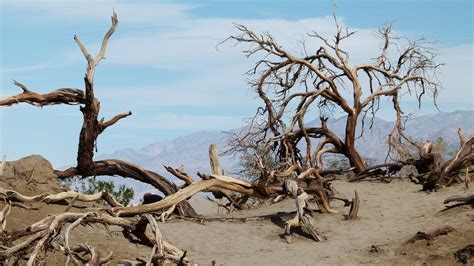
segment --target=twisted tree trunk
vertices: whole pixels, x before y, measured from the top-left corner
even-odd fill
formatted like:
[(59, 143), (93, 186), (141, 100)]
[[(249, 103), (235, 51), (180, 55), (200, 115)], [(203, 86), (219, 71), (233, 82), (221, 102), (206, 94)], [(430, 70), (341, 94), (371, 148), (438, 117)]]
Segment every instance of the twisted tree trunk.
[(357, 174), (362, 173), (366, 168), (365, 162), (360, 155), (355, 146), (357, 119), (358, 116), (350, 114), (347, 118), (345, 133), (345, 144), (343, 148), (343, 153), (349, 160), (351, 167), (354, 167), (354, 172)]
[[(132, 114), (131, 112), (121, 113), (106, 121), (103, 119), (98, 120), (100, 109), (100, 103), (94, 94), (94, 75), (96, 67), (101, 60), (105, 58), (105, 53), (109, 39), (115, 31), (118, 21), (115, 12), (112, 17), (112, 25), (104, 37), (102, 43), (99, 53), (93, 58), (77, 36), (73, 37), (87, 61), (87, 67), (84, 79), (85, 86), (85, 90), (65, 88), (59, 89), (53, 92), (44, 94), (39, 94), (30, 90), (22, 84), (15, 81), (14, 84), (22, 89), (22, 93), (2, 99), (0, 99), (0, 106), (9, 106), (20, 103), (27, 103), (36, 106), (43, 106), (60, 104), (75, 105), (81, 105), (80, 110), (83, 115), (83, 121), (81, 130), (79, 136), (79, 141), (77, 155), (77, 166), (68, 169), (64, 171), (56, 171), (57, 176), (62, 179), (76, 176), (80, 176), (84, 177), (105, 175), (112, 176), (119, 176), (131, 178), (150, 184), (158, 189), (166, 196), (173, 194), (178, 191), (177, 186), (159, 174), (144, 169), (131, 163), (119, 160), (109, 160), (95, 161), (93, 159), (98, 137), (106, 128), (113, 125), (120, 120)], [(179, 215), (192, 216), (196, 215), (196, 213), (189, 203), (184, 201), (176, 207), (176, 211)]]

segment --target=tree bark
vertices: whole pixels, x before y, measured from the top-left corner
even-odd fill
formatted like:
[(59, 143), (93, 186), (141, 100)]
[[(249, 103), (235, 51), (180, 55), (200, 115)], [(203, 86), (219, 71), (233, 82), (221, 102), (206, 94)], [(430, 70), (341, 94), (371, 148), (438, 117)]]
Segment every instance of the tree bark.
[(98, 133), (98, 116), (100, 109), (100, 102), (94, 97), (93, 86), (86, 77), (84, 78), (85, 84), (85, 106), (80, 108), (80, 109), (83, 114), (83, 124), (80, 132), (77, 157), (77, 167), (78, 173), (84, 177), (94, 175), (94, 171), (95, 165), (93, 161), (94, 150)]
[(343, 152), (349, 160), (351, 167), (353, 167), (356, 174), (363, 172), (367, 168), (364, 161), (358, 152), (355, 146), (355, 140), (357, 121), (357, 115), (350, 114), (347, 118), (345, 133), (345, 144), (343, 148)]
[[(80, 110), (83, 115), (83, 121), (80, 133), (77, 154), (77, 166), (68, 169), (64, 171), (55, 171), (59, 178), (66, 178), (76, 176), (86, 177), (103, 175), (129, 177), (152, 185), (158, 189), (166, 196), (173, 194), (178, 191), (177, 186), (160, 175), (124, 161), (118, 160), (93, 161), (97, 138), (105, 129), (131, 114), (131, 112), (121, 113), (106, 121), (102, 118), (99, 122), (100, 101), (94, 96), (94, 75), (96, 67), (105, 56), (106, 48), (109, 40), (115, 30), (119, 20), (114, 12), (112, 18), (112, 25), (104, 37), (98, 54), (93, 58), (81, 41), (78, 36), (74, 35), (74, 39), (87, 61), (86, 73), (84, 79), (85, 87), (85, 91), (67, 88), (59, 89), (53, 92), (44, 94), (39, 94), (32, 91), (22, 84), (15, 81), (14, 84), (22, 89), (22, 93), (2, 99), (0, 99), (0, 106), (9, 106), (23, 102), (36, 106), (43, 106), (61, 104), (75, 105), (77, 104), (81, 105)], [(185, 202), (176, 207), (178, 214), (188, 216), (197, 215), (189, 203)]]

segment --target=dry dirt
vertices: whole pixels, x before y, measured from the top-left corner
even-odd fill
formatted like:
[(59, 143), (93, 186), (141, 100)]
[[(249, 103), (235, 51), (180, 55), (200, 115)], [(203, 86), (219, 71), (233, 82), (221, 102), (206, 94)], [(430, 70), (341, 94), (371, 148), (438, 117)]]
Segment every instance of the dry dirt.
[[(197, 222), (175, 219), (159, 225), (165, 239), (182, 249), (187, 250), (190, 257), (196, 262), (203, 265), (211, 265), (213, 261), (218, 265), (356, 265), (360, 264), (377, 265), (457, 265), (452, 255), (455, 251), (469, 244), (474, 244), (474, 209), (467, 206), (455, 208), (444, 212), (440, 212), (444, 207), (443, 202), (448, 196), (474, 194), (474, 182), (468, 190), (461, 186), (448, 187), (434, 193), (419, 192), (419, 187), (407, 181), (395, 180), (390, 183), (370, 182), (350, 183), (343, 181), (335, 181), (334, 185), (340, 196), (351, 198), (355, 189), (360, 193), (361, 203), (358, 220), (344, 221), (344, 214), (348, 212), (348, 207), (344, 208), (342, 202), (332, 202), (333, 207), (339, 210), (340, 214), (315, 214), (320, 232), (328, 240), (317, 242), (295, 233), (290, 244), (282, 237), (284, 221), (293, 217), (295, 209), (294, 201), (288, 200), (275, 204), (225, 215), (217, 213), (215, 205), (202, 197), (195, 197), (191, 201), (199, 213), (207, 216), (244, 217), (267, 217), (262, 220), (249, 220), (245, 222)], [(40, 156), (34, 156), (8, 164), (0, 181), (1, 188), (14, 189), (29, 196), (47, 192), (57, 192), (61, 189), (54, 178), (50, 164)], [(111, 227), (108, 231), (103, 225), (80, 227), (74, 230), (72, 243), (88, 243), (98, 248), (114, 251), (114, 261), (111, 265), (122, 259), (147, 258), (150, 253), (150, 248), (130, 244), (123, 238), (118, 228)], [(7, 230), (23, 227), (39, 220), (47, 215), (63, 212), (67, 205), (55, 205), (33, 204), (41, 210), (26, 210), (15, 207), (7, 220)], [(440, 237), (428, 244), (425, 240), (410, 244), (403, 244), (418, 231), (423, 231), (443, 225), (449, 225), (455, 228), (455, 232)], [(47, 259), (48, 265), (64, 265), (64, 257), (59, 254), (51, 254)], [(70, 211), (82, 211), (79, 206)]]

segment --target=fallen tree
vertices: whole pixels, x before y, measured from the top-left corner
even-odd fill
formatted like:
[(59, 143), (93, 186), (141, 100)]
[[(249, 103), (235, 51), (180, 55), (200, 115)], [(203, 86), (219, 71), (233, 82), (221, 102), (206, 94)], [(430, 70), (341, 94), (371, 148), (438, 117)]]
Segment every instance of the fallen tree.
[[(467, 141), (462, 130), (458, 128), (458, 133), (460, 146), (451, 159), (444, 162), (442, 152), (433, 152), (433, 143), (428, 141), (420, 145), (403, 136), (408, 143), (418, 151), (418, 156), (402, 153), (408, 153), (401, 148), (399, 142), (393, 140), (392, 134), (388, 137), (390, 148), (389, 152), (397, 153), (399, 159), (394, 162), (372, 166), (349, 180), (355, 181), (370, 177), (383, 176), (389, 176), (399, 172), (405, 166), (411, 165), (415, 167), (417, 171), (417, 176), (410, 178), (416, 183), (422, 185), (422, 190), (426, 191), (431, 190), (436, 190), (439, 185), (450, 185), (454, 183), (464, 183), (468, 187), (469, 178), (469, 174), (474, 171), (472, 167), (474, 164), (474, 153), (473, 149), (474, 141), (474, 135), (470, 136)], [(459, 177), (464, 175), (464, 181)]]

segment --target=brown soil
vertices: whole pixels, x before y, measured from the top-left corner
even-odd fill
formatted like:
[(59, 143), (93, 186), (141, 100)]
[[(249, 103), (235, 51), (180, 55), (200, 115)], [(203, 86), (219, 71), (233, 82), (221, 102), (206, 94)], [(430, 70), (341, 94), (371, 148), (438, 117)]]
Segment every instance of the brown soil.
[[(359, 264), (380, 265), (456, 265), (453, 255), (455, 251), (469, 244), (474, 244), (474, 209), (468, 206), (455, 208), (444, 212), (440, 212), (444, 207), (443, 202), (448, 196), (474, 194), (473, 183), (469, 189), (459, 186), (444, 188), (437, 192), (428, 194), (418, 191), (419, 187), (407, 181), (395, 180), (388, 184), (372, 182), (348, 183), (344, 181), (335, 181), (334, 186), (342, 197), (352, 197), (354, 190), (359, 192), (361, 199), (359, 218), (352, 221), (344, 221), (344, 216), (348, 211), (341, 202), (332, 202), (333, 207), (340, 210), (340, 214), (315, 214), (320, 232), (327, 240), (318, 243), (297, 233), (293, 237), (290, 244), (282, 237), (284, 221), (293, 217), (295, 209), (294, 201), (288, 200), (275, 204), (224, 215), (217, 213), (215, 205), (202, 197), (195, 197), (191, 201), (199, 213), (207, 216), (244, 217), (267, 217), (262, 220), (249, 220), (245, 222), (222, 222), (218, 221), (201, 223), (175, 219), (159, 225), (165, 239), (188, 252), (189, 257), (199, 264), (210, 265), (214, 261), (219, 265), (351, 265)], [(7, 189), (13, 189), (28, 195), (59, 192), (61, 188), (56, 181), (50, 164), (40, 156), (31, 156), (18, 161), (9, 163), (0, 179), (0, 186)], [(111, 265), (122, 259), (148, 258), (150, 252), (150, 248), (131, 244), (123, 238), (119, 228), (96, 225), (79, 227), (73, 231), (72, 244), (87, 242), (97, 248), (114, 251), (114, 260)], [(23, 227), (39, 220), (49, 214), (62, 213), (67, 205), (32, 204), (41, 210), (25, 210), (15, 206), (7, 219), (7, 230)], [(423, 231), (443, 225), (449, 225), (455, 228), (454, 232), (437, 238), (429, 243), (423, 239), (412, 244), (403, 244), (419, 231)], [(64, 265), (64, 257), (60, 254), (49, 254), (47, 259), (48, 265)], [(78, 205), (70, 211), (81, 211), (83, 205)], [(0, 208), (4, 206), (2, 201)]]

